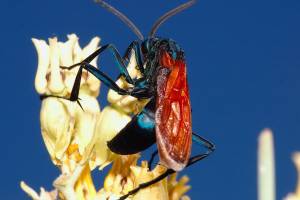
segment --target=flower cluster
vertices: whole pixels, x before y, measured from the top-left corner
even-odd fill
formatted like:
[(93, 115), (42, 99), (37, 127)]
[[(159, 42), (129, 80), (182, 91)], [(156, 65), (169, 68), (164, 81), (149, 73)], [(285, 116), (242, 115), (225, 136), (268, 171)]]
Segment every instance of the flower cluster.
[[(118, 95), (115, 91), (109, 90), (108, 95), (109, 105), (100, 110), (100, 106), (97, 100), (101, 83), (92, 75), (84, 70), (81, 80), (79, 97), (83, 110), (74, 102), (62, 98), (52, 97), (56, 96), (68, 98), (71, 93), (78, 67), (71, 70), (63, 70), (59, 66), (70, 66), (80, 62), (96, 50), (99, 46), (100, 38), (94, 37), (84, 49), (79, 46), (78, 37), (74, 34), (70, 34), (66, 42), (60, 42), (55, 38), (49, 38), (49, 45), (45, 40), (32, 39), (37, 50), (38, 60), (38, 67), (35, 82), (35, 87), (38, 94), (44, 97), (48, 95), (49, 97), (43, 98), (40, 115), (41, 130), (44, 142), (54, 165), (60, 168), (61, 174), (53, 183), (55, 189), (49, 193), (41, 187), (40, 195), (23, 182), (21, 182), (21, 187), (32, 199), (41, 200), (64, 199), (78, 199), (82, 200), (99, 199), (115, 199), (127, 193), (142, 183), (149, 181), (165, 172), (166, 168), (158, 165), (150, 172), (146, 163), (144, 160), (140, 166), (136, 165), (139, 155), (122, 156), (115, 154), (108, 149), (107, 144), (130, 120), (130, 115), (139, 112), (147, 102), (146, 100), (138, 100), (134, 97)], [(143, 199), (167, 199), (174, 200), (189, 198), (183, 195), (191, 188), (186, 185), (188, 178), (184, 176), (177, 183), (175, 174), (168, 178), (140, 191), (135, 195), (129, 197), (134, 200)], [(91, 170), (101, 169), (113, 162), (112, 168), (104, 180), (104, 188), (96, 190), (91, 175)], [(135, 56), (132, 54), (127, 68), (132, 77), (141, 76), (136, 68)], [(125, 88), (129, 86), (121, 77), (116, 83), (121, 87)], [(97, 57), (90, 63), (97, 68)]]

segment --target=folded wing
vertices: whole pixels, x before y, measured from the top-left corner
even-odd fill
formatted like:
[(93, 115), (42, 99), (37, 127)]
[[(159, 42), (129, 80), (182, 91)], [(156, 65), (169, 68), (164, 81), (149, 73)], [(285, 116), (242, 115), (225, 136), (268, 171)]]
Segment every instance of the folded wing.
[(155, 116), (156, 130), (156, 139), (160, 157), (160, 160), (163, 165), (176, 171), (182, 170), (186, 165), (190, 157), (192, 137), (191, 120), (191, 110), (189, 94), (186, 75), (186, 68), (184, 60), (172, 60), (171, 59), (166, 52), (161, 59), (165, 61), (166, 68), (163, 66), (160, 70), (157, 77), (157, 87), (156, 110)]

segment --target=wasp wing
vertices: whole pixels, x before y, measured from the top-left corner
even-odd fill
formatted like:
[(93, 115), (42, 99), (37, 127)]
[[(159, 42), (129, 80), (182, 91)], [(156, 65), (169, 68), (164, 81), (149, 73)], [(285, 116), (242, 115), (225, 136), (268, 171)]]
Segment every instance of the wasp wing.
[(157, 77), (157, 87), (156, 110), (155, 116), (156, 130), (156, 139), (161, 163), (166, 166), (176, 171), (182, 170), (187, 164), (190, 157), (192, 140), (191, 117), (191, 109), (186, 73), (186, 66), (184, 60), (172, 60), (166, 52), (161, 59), (163, 62)]

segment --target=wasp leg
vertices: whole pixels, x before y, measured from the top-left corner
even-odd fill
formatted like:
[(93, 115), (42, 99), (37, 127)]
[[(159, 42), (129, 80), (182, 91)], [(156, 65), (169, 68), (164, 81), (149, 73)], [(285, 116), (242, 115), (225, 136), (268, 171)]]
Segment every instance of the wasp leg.
[[(146, 87), (137, 88), (137, 87), (130, 88), (126, 90), (121, 88), (108, 76), (97, 68), (92, 65), (88, 63), (82, 63), (81, 67), (79, 68), (83, 68), (85, 69), (91, 73), (98, 79), (102, 82), (107, 86), (121, 95), (129, 95), (137, 98), (144, 99), (148, 99), (152, 97), (153, 95), (151, 90), (149, 93), (149, 89)], [(79, 91), (81, 74), (79, 76), (78, 74), (83, 72), (81, 72), (80, 73), (80, 69), (77, 75), (73, 89), (71, 94), (73, 93), (73, 90), (75, 90), (74, 93), (77, 94), (73, 97), (79, 97), (78, 96), (77, 92)], [(72, 98), (73, 96), (71, 95), (71, 97)], [(77, 79), (78, 76), (78, 81)]]
[[(201, 154), (191, 157), (188, 162), (186, 166), (187, 167), (188, 167), (201, 160), (207, 157), (211, 153), (215, 150), (215, 146), (212, 143), (200, 136), (195, 133), (193, 133), (192, 139), (196, 142), (200, 144), (205, 146), (208, 150), (206, 153)], [(132, 190), (125, 195), (118, 199), (120, 200), (124, 200), (129, 196), (134, 194), (139, 191), (139, 190), (150, 186), (162, 180), (167, 177), (167, 176), (176, 172), (177, 171), (175, 171), (171, 169), (167, 169), (167, 171), (162, 174), (154, 179), (148, 182), (140, 184), (138, 187)]]
[[(83, 68), (89, 72), (91, 73), (104, 84), (111, 89), (115, 91), (121, 95), (130, 95), (130, 93), (128, 91), (121, 88), (107, 75), (101, 71), (99, 69), (88, 63), (82, 63), (81, 68), (80, 66), (81, 70)], [(77, 81), (74, 85), (73, 90), (75, 86), (75, 84), (77, 84), (76, 87), (79, 87), (80, 85), (80, 80), (81, 74), (80, 76), (78, 72), (76, 79), (78, 76), (78, 80), (75, 79), (75, 81)], [(78, 90), (79, 92), (79, 88), (75, 88), (77, 92)]]
[(192, 133), (192, 140), (198, 144), (200, 145), (204, 145), (208, 150), (207, 152), (208, 154), (212, 153), (215, 149), (215, 145), (206, 139), (195, 133)]
[(167, 171), (156, 178), (148, 182), (140, 184), (138, 187), (130, 191), (125, 195), (124, 195), (118, 199), (120, 200), (124, 200), (131, 195), (135, 194), (136, 193), (141, 189), (145, 188), (154, 184), (162, 180), (168, 176), (169, 175), (175, 172), (174, 170), (170, 169), (167, 170)]
[(190, 158), (188, 164), (187, 163), (186, 167), (190, 166), (195, 163), (210, 155), (215, 149), (215, 145), (206, 139), (195, 133), (192, 133), (192, 140), (198, 144), (203, 145), (207, 148), (207, 152), (202, 154), (200, 154)]
[[(192, 136), (192, 140), (197, 143), (201, 145), (204, 145), (208, 150), (207, 154), (209, 154), (215, 150), (215, 145), (206, 139), (195, 133), (191, 133), (193, 134)], [(151, 170), (153, 161), (155, 160), (153, 159), (157, 156), (158, 152), (157, 150), (152, 153), (150, 158), (148, 162), (149, 170)]]
[(93, 59), (99, 55), (104, 51), (107, 49), (109, 49), (112, 53), (115, 58), (117, 65), (121, 73), (121, 75), (123, 75), (128, 83), (133, 84), (135, 84), (134, 83), (127, 70), (124, 60), (113, 44), (107, 44), (98, 49), (86, 58), (81, 62), (73, 65), (69, 67), (62, 66), (61, 68), (65, 69), (69, 69), (69, 70), (77, 66), (81, 66), (84, 63), (90, 63)]
[(80, 98), (78, 97), (79, 93), (81, 79), (82, 73), (82, 67), (80, 67), (77, 74), (75, 78), (74, 84), (71, 92), (70, 98), (60, 96), (52, 95), (40, 95), (40, 99), (42, 100), (49, 97), (54, 97), (68, 100), (72, 101), (76, 101), (78, 103), (82, 110), (84, 110), (80, 102), (79, 103)]
[(78, 100), (79, 100), (79, 94), (81, 79), (82, 74), (82, 70), (84, 69), (91, 73), (104, 84), (111, 89), (117, 92), (118, 94), (123, 95), (130, 95), (139, 98), (150, 98), (151, 96), (152, 95), (148, 92), (144, 93), (142, 92), (148, 91), (144, 88), (140, 88), (135, 90), (134, 91), (132, 87), (131, 90), (126, 90), (121, 88), (107, 75), (101, 71), (97, 68), (90, 64), (85, 62), (81, 62), (81, 63), (76, 64), (69, 67), (63, 67), (61, 68), (67, 69), (71, 69), (75, 67), (80, 65), (80, 67), (75, 78), (74, 84), (69, 98), (57, 96), (55, 95), (41, 95), (40, 98), (42, 100), (48, 97), (54, 97), (66, 99), (72, 101), (76, 101), (80, 104)]
[(141, 50), (139, 42), (136, 40), (132, 42), (127, 49), (123, 57), (124, 60), (129, 61), (129, 55), (131, 55), (132, 48), (135, 52), (135, 57), (137, 64), (137, 66), (140, 72), (144, 75), (144, 71), (143, 64), (144, 62), (141, 55)]
[[(81, 108), (83, 108), (82, 107), (79, 101), (79, 94), (81, 79), (83, 69), (85, 69), (91, 73), (101, 81), (107, 86), (115, 91), (119, 94), (124, 95), (128, 95), (131, 93), (130, 92), (121, 88), (108, 76), (97, 68), (88, 63), (83, 62), (79, 65), (81, 65), (75, 78), (74, 84), (72, 89), (71, 94), (69, 98), (53, 95), (41, 95), (40, 98), (42, 100), (48, 97), (55, 97), (65, 99), (72, 101), (77, 101)], [(74, 65), (70, 67), (74, 67), (76, 66)], [(78, 65), (75, 65), (78, 66), (79, 64)]]
[[(208, 154), (214, 151), (215, 149), (215, 145), (211, 143), (211, 142), (206, 139), (195, 133), (194, 132), (192, 137), (193, 141), (201, 145), (204, 145), (208, 150), (207, 154)], [(152, 153), (150, 158), (148, 162), (149, 170), (151, 170), (153, 161), (155, 160), (153, 159), (157, 156), (158, 152), (157, 150)]]
[[(192, 140), (197, 143), (201, 145), (204, 145), (208, 150), (207, 154), (209, 154), (215, 150), (215, 145), (206, 139), (195, 133), (191, 133), (193, 134), (192, 136)], [(157, 150), (152, 153), (150, 158), (148, 162), (149, 170), (151, 170), (153, 161), (155, 160), (153, 159), (157, 156), (158, 152)]]
[[(167, 169), (167, 171), (162, 174), (154, 179), (148, 182), (140, 184), (138, 187), (130, 191), (125, 195), (124, 195), (118, 199), (120, 200), (124, 200), (131, 195), (135, 194), (136, 193), (140, 190), (150, 186), (162, 180), (168, 176), (176, 172), (177, 171), (175, 171), (171, 169)], [(207, 154), (201, 154), (190, 158), (188, 163), (186, 167), (187, 167), (203, 159), (209, 155)]]
[(158, 150), (157, 150), (152, 153), (150, 158), (148, 162), (148, 166), (149, 170), (151, 170), (153, 161), (154, 161), (154, 159), (157, 155), (158, 154)]

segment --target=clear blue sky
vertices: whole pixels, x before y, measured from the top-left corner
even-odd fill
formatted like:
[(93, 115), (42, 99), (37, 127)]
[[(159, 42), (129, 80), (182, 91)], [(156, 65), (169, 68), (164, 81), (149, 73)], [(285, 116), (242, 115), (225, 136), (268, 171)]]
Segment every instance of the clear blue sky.
[[(193, 199), (210, 199), (251, 200), (256, 199), (256, 154), (258, 133), (265, 127), (271, 128), (275, 133), (276, 146), (277, 194), (278, 200), (294, 189), (296, 181), (296, 173), (290, 158), (292, 152), (300, 149), (300, 0), (253, 0), (249, 1), (233, 0), (201, 0), (192, 8), (172, 18), (159, 29), (158, 35), (175, 39), (185, 49), (193, 113), (193, 130), (210, 139), (216, 144), (217, 150), (212, 156), (182, 172), (190, 175), (192, 188), (189, 194)], [(1, 199), (28, 199), (19, 187), (19, 180), (25, 180), (36, 189), (43, 185), (49, 190), (54, 178), (58, 175), (58, 171), (52, 164), (43, 144), (39, 126), (39, 116), (40, 102), (33, 86), (37, 62), (36, 52), (31, 42), (30, 37), (43, 38), (57, 36), (61, 39), (66, 39), (65, 35), (74, 32), (79, 35), (81, 43), (85, 44), (90, 38), (96, 35), (102, 37), (102, 44), (114, 43), (122, 53), (129, 43), (137, 37), (114, 16), (89, 0), (84, 1), (64, 0), (40, 1), (36, 0), (20, 1), (5, 0), (0, 3), (1, 76), (0, 80), (1, 88), (1, 138), (0, 193)], [(146, 35), (153, 22), (166, 11), (184, 1), (157, 0), (131, 1), (123, 1), (111, 0), (110, 2), (129, 16)], [(104, 70), (111, 74), (116, 75), (115, 63), (106, 55), (102, 66), (108, 66)]]

